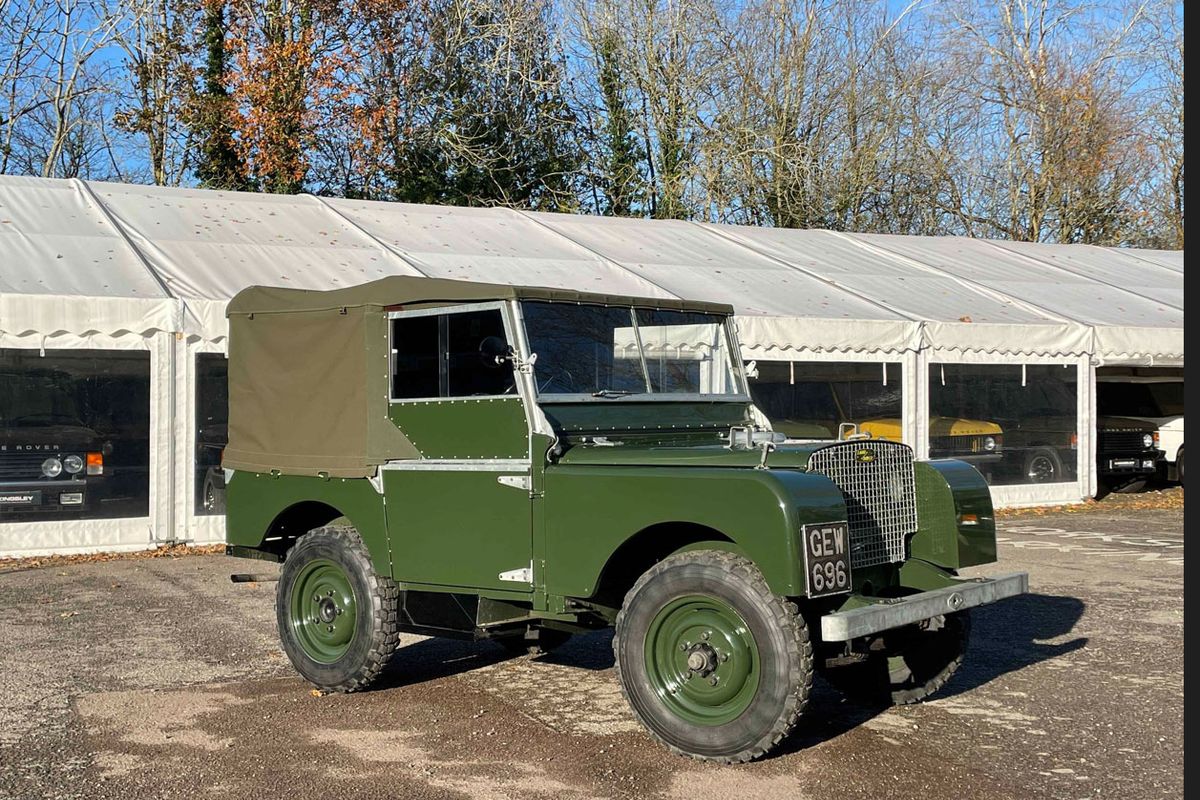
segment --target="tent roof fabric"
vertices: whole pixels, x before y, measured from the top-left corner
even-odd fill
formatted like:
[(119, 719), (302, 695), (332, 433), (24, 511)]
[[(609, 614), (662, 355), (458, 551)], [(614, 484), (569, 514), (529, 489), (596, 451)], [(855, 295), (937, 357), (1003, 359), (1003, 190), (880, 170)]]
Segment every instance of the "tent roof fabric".
[(762, 354), (823, 353), (897, 354), (926, 347), (938, 353), (984, 353), (1183, 361), (1183, 252), (987, 241), (960, 237), (895, 236), (525, 212), (502, 208), (466, 208), (0, 176), (0, 340), (35, 335), (176, 331), (216, 341), (226, 337), (225, 303), (249, 285), (316, 290), (343, 289), (395, 276), (413, 276), (651, 299), (726, 302), (735, 307), (745, 349)]

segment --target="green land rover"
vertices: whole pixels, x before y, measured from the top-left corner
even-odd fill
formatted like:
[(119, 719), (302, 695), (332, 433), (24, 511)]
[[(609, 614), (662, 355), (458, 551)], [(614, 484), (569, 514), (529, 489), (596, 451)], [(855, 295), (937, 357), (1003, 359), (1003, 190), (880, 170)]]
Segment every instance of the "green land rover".
[(964, 579), (956, 571), (996, 560), (994, 517), (988, 489), (975, 468), (955, 460), (915, 462), (907, 445), (868, 438), (795, 445), (753, 421), (762, 419), (749, 398), (728, 306), (395, 276), (353, 288), (323, 292), (254, 287), (229, 303), (229, 438), (224, 453), (229, 554), (282, 562), (275, 605), (282, 645), (301, 676), (334, 692), (364, 689), (380, 676), (405, 633), (493, 640), (518, 652), (549, 650), (573, 634), (613, 625), (616, 674), (632, 710), (653, 736), (678, 753), (728, 764), (764, 755), (788, 733), (807, 706), (815, 669), (844, 691), (892, 702), (916, 702), (940, 688), (961, 663), (969, 632), (968, 609), (1027, 591), (1026, 574)]

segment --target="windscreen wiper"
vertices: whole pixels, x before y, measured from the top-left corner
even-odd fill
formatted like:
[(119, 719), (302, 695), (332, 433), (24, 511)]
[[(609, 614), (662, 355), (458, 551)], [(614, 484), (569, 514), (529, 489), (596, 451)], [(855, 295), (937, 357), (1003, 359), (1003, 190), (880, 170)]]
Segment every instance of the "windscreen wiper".
[(624, 397), (634, 394), (634, 392), (626, 390), (607, 389), (607, 388), (592, 393), (593, 397), (611, 398)]

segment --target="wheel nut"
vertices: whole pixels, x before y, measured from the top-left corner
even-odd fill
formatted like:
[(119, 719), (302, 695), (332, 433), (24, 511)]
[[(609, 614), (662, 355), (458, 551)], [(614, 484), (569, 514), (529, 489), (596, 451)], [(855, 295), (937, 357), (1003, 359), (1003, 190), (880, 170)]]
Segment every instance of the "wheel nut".
[(680, 651), (686, 651), (687, 649), (687, 645), (682, 643), (679, 646)]
[(729, 655), (726, 653), (722, 653), (719, 658), (722, 663), (727, 662), (729, 659)]
[(344, 611), (344, 609), (340, 607), (339, 606), (336, 610), (337, 615), (342, 615)]
[(334, 592), (331, 588), (327, 591), (327, 595), (331, 597), (333, 596)]
[(710, 685), (715, 686), (719, 683), (719, 678), (715, 675), (711, 677), (710, 677), (709, 681)]
[(327, 631), (329, 632), (333, 632), (334, 629), (332, 625), (328, 625), (327, 627)]
[(320, 595), (315, 593), (313, 596), (313, 601), (317, 603), (320, 599)]
[(711, 635), (711, 631), (706, 631), (702, 633), (702, 639), (707, 640), (709, 639)]

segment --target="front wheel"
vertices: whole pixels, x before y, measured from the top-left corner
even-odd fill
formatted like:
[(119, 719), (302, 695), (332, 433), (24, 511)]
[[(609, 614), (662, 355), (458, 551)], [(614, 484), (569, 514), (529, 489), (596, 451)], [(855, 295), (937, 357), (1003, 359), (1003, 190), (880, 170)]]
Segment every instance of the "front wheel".
[(863, 662), (830, 668), (822, 672), (826, 680), (849, 697), (869, 702), (900, 705), (916, 703), (926, 699), (944, 686), (960, 667), (965, 654), (970, 632), (970, 611), (960, 611), (884, 633), (881, 641)]
[(328, 525), (301, 536), (288, 553), (281, 570), (276, 599), (277, 622), (283, 648), (297, 671), (316, 686), (329, 691), (352, 692), (367, 688), (381, 673), (398, 646), (398, 589), (392, 578), (375, 573), (368, 552), (356, 529), (347, 525)]
[(1051, 483), (1065, 481), (1064, 469), (1061, 458), (1055, 450), (1048, 448), (1038, 448), (1029, 453), (1025, 458), (1023, 469), (1026, 480), (1031, 483)]
[(613, 642), (618, 680), (631, 709), (652, 735), (674, 752), (702, 760), (730, 764), (762, 757), (790, 732), (808, 702), (812, 679), (812, 650), (805, 622), (794, 604), (772, 593), (754, 563), (725, 551), (692, 551), (668, 557), (644, 573), (628, 593), (617, 619)]

